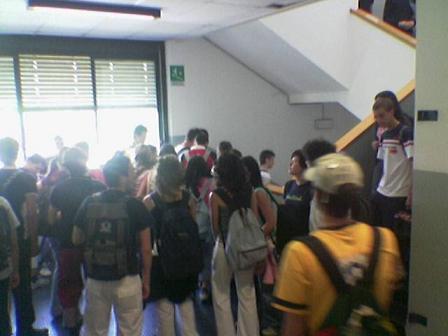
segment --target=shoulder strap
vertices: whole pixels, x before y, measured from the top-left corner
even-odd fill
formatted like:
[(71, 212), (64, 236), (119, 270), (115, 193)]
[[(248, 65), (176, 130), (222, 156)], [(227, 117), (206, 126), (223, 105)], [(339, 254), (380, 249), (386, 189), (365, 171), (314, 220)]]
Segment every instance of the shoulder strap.
[(379, 253), (381, 242), (381, 235), (380, 230), (376, 227), (372, 227), (373, 233), (373, 246), (369, 263), (369, 266), (366, 272), (363, 280), (366, 285), (370, 287), (372, 287), (374, 283), (374, 278), (375, 272), (379, 257)]
[(320, 263), (326, 272), (329, 278), (336, 290), (339, 294), (347, 292), (349, 289), (349, 285), (345, 281), (331, 253), (319, 239), (313, 236), (307, 236), (296, 240), (301, 242), (309, 248), (317, 258)]
[(265, 190), (265, 191), (268, 195), (271, 201), (278, 207), (278, 205), (279, 205), (277, 201), (270, 191), (269, 189), (268, 189), (264, 186), (260, 187)]

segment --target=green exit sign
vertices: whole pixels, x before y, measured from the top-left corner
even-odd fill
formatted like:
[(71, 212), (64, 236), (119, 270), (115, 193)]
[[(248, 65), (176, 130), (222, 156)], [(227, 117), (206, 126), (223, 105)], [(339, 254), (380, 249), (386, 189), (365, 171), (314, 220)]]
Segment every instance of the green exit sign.
[(170, 68), (170, 79), (172, 84), (178, 84), (176, 85), (183, 84), (184, 84), (185, 80), (185, 70), (183, 65), (171, 65)]

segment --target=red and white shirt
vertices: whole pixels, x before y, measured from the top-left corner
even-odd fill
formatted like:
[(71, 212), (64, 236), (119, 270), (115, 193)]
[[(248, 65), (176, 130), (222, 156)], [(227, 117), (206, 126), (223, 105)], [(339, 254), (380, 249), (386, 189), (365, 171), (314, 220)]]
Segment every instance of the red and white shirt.
[(408, 197), (412, 184), (412, 160), (414, 153), (414, 146), (413, 129), (401, 123), (393, 129), (387, 130), (382, 134), (379, 148), (377, 158), (383, 161), (383, 174), (378, 187), (377, 191), (381, 194), (388, 197)]

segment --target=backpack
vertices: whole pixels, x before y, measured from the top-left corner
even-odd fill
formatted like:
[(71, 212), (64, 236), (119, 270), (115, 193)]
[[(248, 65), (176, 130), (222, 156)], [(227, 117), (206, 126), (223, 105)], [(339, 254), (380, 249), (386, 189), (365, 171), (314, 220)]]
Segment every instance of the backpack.
[(92, 196), (92, 202), (88, 204), (86, 213), (87, 223), (87, 230), (86, 245), (84, 251), (85, 263), (88, 276), (98, 272), (98, 268), (106, 268), (116, 276), (120, 278), (128, 274), (128, 248), (130, 236), (130, 222), (127, 207), (127, 202), (130, 198), (126, 196), (115, 202), (108, 202), (104, 201), (101, 193), (97, 193)]
[(196, 198), (195, 196), (196, 204), (196, 222), (198, 226), (199, 234), (200, 239), (208, 241), (212, 237), (211, 228), (211, 224), (209, 210), (208, 206), (205, 202), (205, 198), (208, 190), (209, 190), (209, 186), (210, 182), (208, 181), (200, 195)]
[(385, 313), (380, 307), (373, 293), (374, 275), (379, 255), (379, 248), (381, 244), (381, 236), (378, 228), (373, 228), (374, 238), (374, 243), (369, 265), (362, 279), (358, 281), (356, 285), (347, 284), (330, 252), (320, 240), (313, 236), (305, 237), (297, 240), (306, 245), (315, 255), (326, 272), (337, 292), (337, 298), (316, 335), (321, 336), (391, 336), (398, 335), (394, 325), (390, 322)]
[(163, 272), (167, 279), (183, 279), (197, 275), (203, 270), (203, 258), (199, 235), (198, 226), (191, 215), (189, 209), (189, 192), (183, 191), (182, 196), (182, 200), (178, 202), (167, 203), (162, 200), (159, 194), (155, 193), (151, 193), (151, 197), (156, 207), (156, 218), (157, 222), (156, 229), (156, 243)]
[(9, 217), (6, 209), (0, 204), (0, 272), (6, 270), (10, 265), (9, 261), (11, 254), (11, 247), (10, 243), (11, 235), (11, 226), (9, 221)]
[[(208, 163), (208, 160), (211, 154), (211, 151), (207, 148), (205, 152), (201, 155), (205, 162)], [(191, 155), (190, 157), (190, 150), (189, 150), (184, 153), (184, 158), (186, 162), (189, 162), (192, 157)]]
[(249, 208), (238, 207), (233, 201), (230, 196), (226, 194), (223, 190), (217, 189), (218, 194), (228, 206), (231, 212), (228, 225), (228, 233), (224, 240), (222, 231), (221, 233), (227, 259), (230, 267), (233, 271), (246, 270), (254, 267), (261, 263), (265, 262), (267, 255), (267, 243), (259, 222), (252, 210)]

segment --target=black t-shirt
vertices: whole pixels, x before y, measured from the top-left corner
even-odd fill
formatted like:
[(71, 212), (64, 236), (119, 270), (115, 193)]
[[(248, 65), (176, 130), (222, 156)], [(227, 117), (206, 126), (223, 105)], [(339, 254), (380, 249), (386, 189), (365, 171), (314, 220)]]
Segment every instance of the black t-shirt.
[(293, 179), (285, 184), (284, 195), (285, 205), (288, 206), (294, 207), (298, 223), (301, 225), (307, 226), (309, 222), (310, 205), (312, 198), (312, 187), (310, 182), (302, 183), (304, 184), (298, 185)]
[(21, 225), (18, 227), (18, 240), (24, 240), (29, 238), (29, 234), (28, 230), (24, 225), (24, 219), (22, 213), (22, 208), (25, 201), (25, 196), (30, 193), (37, 193), (36, 181), (35, 177), (24, 171), (15, 169), (0, 169), (0, 185), (1, 195), (7, 199), (11, 206)]
[(54, 231), (55, 236), (59, 241), (62, 248), (69, 248), (73, 247), (72, 241), (73, 221), (77, 211), (85, 198), (95, 193), (105, 190), (105, 186), (103, 184), (88, 177), (78, 177), (74, 178), (70, 178), (59, 183), (55, 186), (50, 196), (50, 205), (61, 212), (61, 218), (55, 225)]
[[(128, 197), (127, 204), (127, 209), (129, 217), (129, 221), (130, 227), (128, 232), (130, 233), (127, 257), (128, 275), (138, 275), (140, 270), (139, 259), (139, 253), (138, 236), (141, 231), (154, 226), (154, 219), (147, 210), (142, 202), (132, 197)], [(78, 211), (74, 220), (74, 225), (86, 234), (87, 232), (87, 225), (86, 210), (93, 199), (90, 195), (84, 201)], [(119, 280), (115, 271), (105, 267), (94, 274), (90, 274), (87, 276), (95, 280), (108, 281), (114, 281)], [(100, 194), (100, 196), (103, 201), (113, 203), (118, 202), (128, 195), (121, 191), (113, 189), (108, 189)]]

